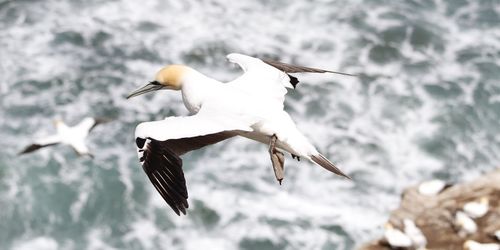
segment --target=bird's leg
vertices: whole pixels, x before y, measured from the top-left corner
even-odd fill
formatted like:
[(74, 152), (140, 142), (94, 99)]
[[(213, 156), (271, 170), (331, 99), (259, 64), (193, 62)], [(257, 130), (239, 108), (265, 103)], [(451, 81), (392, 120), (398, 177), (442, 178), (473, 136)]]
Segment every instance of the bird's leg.
[(272, 163), (272, 164), (276, 179), (277, 179), (280, 185), (284, 177), (284, 154), (276, 149), (275, 147), (277, 139), (277, 135), (273, 135), (270, 142), (269, 147), (269, 152)]

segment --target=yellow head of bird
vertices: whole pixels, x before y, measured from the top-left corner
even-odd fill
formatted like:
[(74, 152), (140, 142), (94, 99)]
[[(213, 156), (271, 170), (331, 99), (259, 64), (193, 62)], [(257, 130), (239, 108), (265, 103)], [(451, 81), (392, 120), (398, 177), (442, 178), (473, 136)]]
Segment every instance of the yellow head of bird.
[(183, 77), (186, 72), (189, 68), (183, 65), (170, 65), (163, 68), (159, 71), (157, 73), (155, 77), (155, 81), (169, 89), (178, 90), (180, 90), (182, 83)]
[(53, 119), (53, 123), (55, 127), (57, 127), (65, 123), (61, 120), (63, 119), (55, 118), (57, 119)]
[(387, 230), (393, 230), (394, 228), (394, 226), (389, 222), (388, 222), (384, 224), (384, 229)]
[(186, 66), (180, 65), (170, 65), (165, 67), (158, 71), (155, 77), (155, 80), (136, 90), (131, 93), (127, 96), (127, 99), (136, 96), (146, 93), (162, 89), (180, 90), (186, 73), (190, 68)]
[(474, 246), (478, 244), (476, 241), (470, 240), (466, 240), (463, 244), (463, 249), (469, 250), (473, 248)]
[(484, 205), (489, 205), (489, 198), (488, 196), (484, 196), (480, 198), (479, 202)]

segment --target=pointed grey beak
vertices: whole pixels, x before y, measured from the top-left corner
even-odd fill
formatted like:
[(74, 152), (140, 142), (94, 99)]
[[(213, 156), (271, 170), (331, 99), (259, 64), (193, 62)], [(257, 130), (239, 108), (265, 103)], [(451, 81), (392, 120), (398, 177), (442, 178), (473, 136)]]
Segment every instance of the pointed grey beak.
[(137, 89), (131, 93), (126, 97), (127, 99), (150, 92), (159, 90), (165, 88), (163, 85), (156, 81), (154, 81), (149, 83), (144, 86)]

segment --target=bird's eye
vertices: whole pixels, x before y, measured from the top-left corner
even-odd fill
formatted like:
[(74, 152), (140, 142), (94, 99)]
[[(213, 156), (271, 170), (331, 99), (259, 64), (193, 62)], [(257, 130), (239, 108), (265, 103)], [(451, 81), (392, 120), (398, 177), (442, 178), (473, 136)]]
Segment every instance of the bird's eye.
[(139, 138), (136, 138), (136, 144), (138, 148), (143, 148), (146, 141), (146, 139), (141, 138), (137, 137)]
[(150, 84), (155, 85), (162, 85), (157, 81), (154, 81), (150, 82)]

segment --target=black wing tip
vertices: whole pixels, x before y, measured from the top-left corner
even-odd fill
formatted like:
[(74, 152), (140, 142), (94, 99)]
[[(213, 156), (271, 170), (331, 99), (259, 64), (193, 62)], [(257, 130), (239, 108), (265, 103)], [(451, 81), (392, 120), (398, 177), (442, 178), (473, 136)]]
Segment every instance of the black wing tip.
[(164, 198), (167, 203), (178, 216), (185, 215), (187, 215), (187, 209), (189, 208), (189, 204), (188, 203), (187, 198), (186, 198), (182, 200), (175, 201), (174, 203), (168, 201)]
[(327, 70), (316, 68), (301, 66), (285, 63), (279, 61), (266, 59), (262, 59), (262, 61), (269, 65), (278, 69), (288, 74), (291, 73), (329, 73), (342, 75), (347, 76), (358, 77), (359, 75), (330, 70)]
[(313, 161), (322, 167), (338, 175), (346, 178), (350, 180), (354, 180), (352, 178), (344, 173), (337, 167), (327, 159), (327, 158), (320, 154), (316, 155), (312, 155), (311, 158)]
[(90, 129), (88, 130), (91, 131), (97, 126), (103, 124), (108, 123), (112, 121), (113, 121), (113, 119), (105, 117), (92, 117), (93, 120), (94, 118), (94, 123)]
[(289, 74), (287, 74), (290, 79), (290, 82), (294, 89), (295, 89), (297, 85), (299, 82), (298, 78), (293, 76)]
[(93, 117), (94, 120), (96, 124), (100, 124), (107, 123), (113, 121), (113, 119), (108, 117)]
[(346, 73), (342, 72), (334, 71), (325, 71), (328, 73), (337, 74), (347, 76), (355, 77), (359, 77), (359, 75), (357, 74)]
[(173, 207), (173, 210), (179, 217), (183, 215), (185, 216), (187, 215), (187, 211), (186, 208), (182, 207), (178, 207), (174, 209)]
[(21, 155), (25, 154), (30, 153), (39, 149), (43, 147), (42, 146), (38, 144), (32, 144), (26, 147), (21, 151), (17, 153), (18, 156)]
[(185, 179), (182, 169), (182, 159), (165, 144), (163, 142), (152, 139), (151, 138), (145, 146), (146, 140), (139, 138), (136, 142), (137, 146), (144, 145), (146, 148), (142, 156), (143, 160), (143, 168), (152, 184), (170, 208), (179, 216), (182, 214), (186, 215), (189, 205), (187, 200), (188, 196)]
[(18, 156), (20, 156), (24, 154), (28, 153), (26, 149), (23, 150), (18, 152), (17, 155)]
[[(182, 204), (178, 205), (178, 208), (183, 215), (187, 215), (187, 210), (189, 206), (188, 205), (184, 205), (188, 203), (187, 202), (187, 200), (183, 201), (186, 202), (186, 203), (184, 204)], [(180, 216), (179, 212), (178, 215)]]
[(187, 209), (189, 208), (189, 204), (187, 200), (188, 197), (187, 196), (182, 198), (185, 198), (180, 200), (179, 200), (174, 203), (173, 206), (171, 206), (178, 216), (181, 216), (181, 214), (186, 215), (187, 213)]

